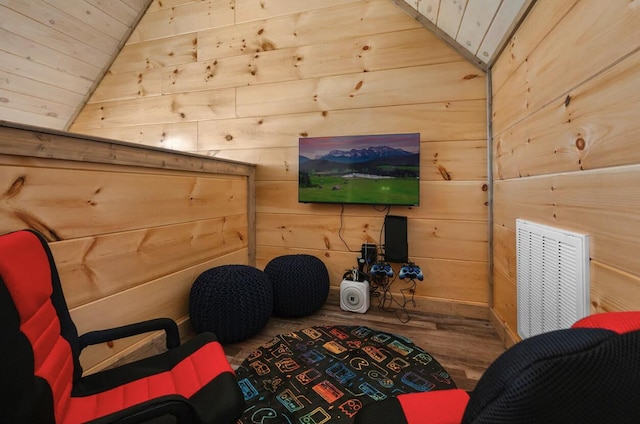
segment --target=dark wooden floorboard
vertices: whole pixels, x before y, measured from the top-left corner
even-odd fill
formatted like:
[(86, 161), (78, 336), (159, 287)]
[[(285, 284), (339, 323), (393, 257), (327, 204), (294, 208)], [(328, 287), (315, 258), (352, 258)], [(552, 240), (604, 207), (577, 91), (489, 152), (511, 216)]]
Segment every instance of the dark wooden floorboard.
[(381, 310), (378, 306), (372, 306), (366, 314), (360, 314), (342, 311), (337, 300), (330, 298), (324, 306), (313, 315), (297, 319), (287, 319), (272, 317), (264, 328), (256, 335), (245, 341), (225, 345), (224, 348), (232, 367), (237, 368), (252, 351), (278, 334), (285, 334), (312, 326), (327, 325), (362, 325), (374, 329), (398, 334), (407, 337), (434, 357), (451, 375), (459, 388), (472, 391), (478, 380), (491, 362), (505, 350), (490, 321), (431, 314), (410, 311), (410, 321), (402, 323), (395, 312)]

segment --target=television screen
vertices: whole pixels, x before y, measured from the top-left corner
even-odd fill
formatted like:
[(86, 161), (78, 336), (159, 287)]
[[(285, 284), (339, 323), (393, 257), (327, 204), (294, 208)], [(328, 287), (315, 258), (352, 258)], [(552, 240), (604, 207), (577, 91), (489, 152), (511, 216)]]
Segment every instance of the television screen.
[(420, 162), (419, 158), (420, 140), (420, 133), (402, 134), (342, 136), (330, 137), (307, 137), (299, 139), (299, 202), (306, 203), (375, 204), (380, 205), (419, 205), (420, 180), (419, 175)]

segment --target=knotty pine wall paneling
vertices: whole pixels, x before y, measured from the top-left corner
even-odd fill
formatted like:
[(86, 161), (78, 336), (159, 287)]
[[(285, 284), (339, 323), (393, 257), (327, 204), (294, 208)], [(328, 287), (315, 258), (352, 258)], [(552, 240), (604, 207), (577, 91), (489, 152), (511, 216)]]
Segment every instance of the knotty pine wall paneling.
[[(255, 166), (202, 156), (83, 137), (36, 128), (1, 125), (0, 137), (0, 234), (27, 228), (39, 230), (49, 241), (60, 275), (66, 300), (73, 319), (80, 333), (119, 326), (151, 318), (170, 317), (181, 323), (181, 330), (188, 331), (188, 298), (192, 282), (201, 272), (213, 266), (229, 263), (255, 264), (255, 207), (252, 200)], [(104, 368), (150, 342), (156, 336), (147, 334), (90, 347), (82, 351), (81, 360), (86, 372)]]
[(508, 343), (517, 340), (515, 229), (516, 217), (590, 234), (591, 313), (640, 309), (640, 214), (640, 150), (638, 144), (640, 129), (637, 113), (640, 106), (640, 12), (637, 2), (602, 2), (595, 0), (562, 1), (538, 0), (494, 67), (493, 117), (494, 139), (493, 151), (494, 195), (494, 280), (493, 316)]
[[(425, 279), (417, 288), (418, 309), (488, 318), (486, 123), (485, 74), (466, 61), (390, 0), (252, 0), (154, 1), (72, 127), (73, 131), (156, 146), (161, 146), (256, 164), (256, 216), (257, 265), (263, 268), (270, 259), (283, 254), (306, 253), (320, 257), (329, 269), (332, 287), (337, 290), (344, 272), (354, 266), (362, 242), (378, 243), (384, 219), (383, 209), (369, 206), (346, 206), (341, 220), (341, 206), (297, 203), (298, 137), (417, 132), (421, 133), (421, 206), (411, 208), (394, 206), (389, 213), (408, 216), (409, 257), (424, 268)], [(404, 286), (399, 280), (395, 285), (397, 291)]]

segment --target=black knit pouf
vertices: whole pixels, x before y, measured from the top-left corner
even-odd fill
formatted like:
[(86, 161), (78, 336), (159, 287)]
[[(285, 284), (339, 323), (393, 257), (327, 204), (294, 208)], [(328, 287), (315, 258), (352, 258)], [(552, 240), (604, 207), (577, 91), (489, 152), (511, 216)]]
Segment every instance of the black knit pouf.
[(264, 327), (272, 313), (273, 299), (272, 286), (266, 274), (258, 269), (247, 265), (225, 265), (209, 269), (198, 276), (191, 288), (189, 306), (191, 322), (196, 332), (214, 332), (221, 343), (230, 343), (243, 340), (255, 334)]
[(329, 275), (326, 267), (321, 260), (311, 255), (299, 254), (295, 255), (286, 255), (274, 258), (267, 265), (264, 270), (273, 286), (273, 313), (277, 316), (294, 318), (309, 315), (321, 308), (329, 295)]

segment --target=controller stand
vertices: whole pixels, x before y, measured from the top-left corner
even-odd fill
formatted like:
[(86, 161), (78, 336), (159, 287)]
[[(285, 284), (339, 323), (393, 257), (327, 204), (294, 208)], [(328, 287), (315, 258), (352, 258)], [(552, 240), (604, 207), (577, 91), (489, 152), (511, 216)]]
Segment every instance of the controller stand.
[[(410, 301), (415, 308), (416, 304), (414, 298), (416, 286), (416, 280), (423, 281), (424, 277), (421, 268), (413, 262), (409, 262), (402, 265), (398, 276), (401, 280), (405, 280), (409, 285), (409, 287), (402, 288), (400, 291), (403, 293), (403, 300), (404, 298), (403, 307)], [(407, 291), (410, 295), (411, 298), (407, 299)]]
[[(410, 317), (406, 308), (408, 304), (416, 305), (414, 297), (418, 281), (424, 281), (424, 276), (421, 267), (412, 262), (403, 263), (398, 273), (397, 278), (407, 284), (399, 289), (402, 296), (402, 301), (397, 300), (391, 292), (391, 286), (396, 280), (396, 274), (389, 263), (377, 260), (378, 256), (376, 244), (362, 244), (360, 255), (357, 259), (357, 267), (347, 271), (343, 276), (344, 287), (349, 286), (351, 281), (368, 283), (371, 298), (378, 297), (378, 306), (383, 310), (396, 313), (401, 322), (405, 323), (409, 321)], [(367, 307), (356, 312), (365, 312)]]

